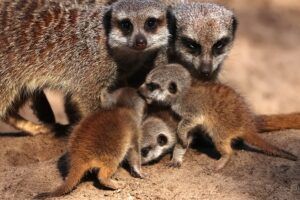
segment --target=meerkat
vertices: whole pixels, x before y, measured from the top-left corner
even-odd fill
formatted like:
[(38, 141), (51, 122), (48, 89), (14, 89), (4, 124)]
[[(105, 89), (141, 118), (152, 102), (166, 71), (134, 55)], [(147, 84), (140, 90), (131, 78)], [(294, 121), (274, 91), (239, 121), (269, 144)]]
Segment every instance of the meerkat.
[[(141, 144), (142, 150), (141, 148), (142, 163), (143, 165), (148, 164), (156, 163), (167, 154), (172, 152), (177, 142), (176, 129), (180, 120), (173, 115), (169, 110), (165, 109), (163, 110), (159, 107), (154, 109), (154, 110), (150, 108), (151, 112), (147, 114), (149, 115), (143, 123), (142, 127), (143, 137)], [(298, 116), (298, 122), (300, 119), (299, 113), (294, 113), (292, 114), (288, 114), (266, 115), (260, 119), (260, 115), (255, 117), (256, 127), (260, 132), (265, 131), (265, 132), (282, 130), (285, 129), (291, 129), (291, 127), (295, 129), (300, 129), (300, 127), (295, 116)], [(273, 123), (277, 121), (277, 125)]]
[(176, 130), (177, 122), (169, 116), (169, 112), (161, 112), (161, 113), (148, 116), (142, 123), (142, 131), (141, 150), (141, 154), (142, 164), (148, 164), (157, 161), (165, 155), (171, 152), (177, 142)]
[(233, 44), (238, 24), (234, 13), (230, 10), (220, 5), (211, 3), (180, 3), (173, 6), (173, 14), (176, 20), (176, 30), (174, 38), (168, 54), (169, 59), (173, 62), (181, 64), (190, 71), (192, 75), (196, 80), (207, 81), (211, 81), (217, 79), (222, 65)]
[[(175, 19), (175, 28), (173, 28), (172, 37), (168, 50), (163, 52), (170, 63), (177, 63), (181, 64), (190, 71), (190, 73), (193, 77), (193, 84), (197, 84), (200, 80), (200, 85), (204, 81), (210, 82), (213, 81), (218, 81), (219, 74), (224, 61), (229, 53), (233, 45), (238, 25), (238, 21), (234, 13), (230, 10), (221, 5), (210, 3), (202, 3), (198, 2), (190, 3), (187, 1), (174, 0), (176, 1), (163, 0), (168, 4), (174, 3), (172, 11)], [(300, 129), (300, 113), (291, 113), (289, 114), (259, 115), (255, 116), (258, 132), (267, 132), (288, 129)], [(159, 59), (156, 65), (160, 66), (165, 64), (164, 59), (161, 63)]]
[[(143, 120), (141, 128), (142, 132), (141, 147), (141, 160), (143, 165), (151, 163), (159, 160), (163, 156), (172, 150), (175, 145), (177, 140), (175, 131), (178, 123), (178, 120), (169, 113), (166, 109), (162, 110), (158, 108), (160, 110), (154, 110), (150, 108), (149, 112), (149, 106), (147, 106), (147, 113), (144, 114), (148, 117)], [(104, 91), (101, 96), (102, 108), (110, 108), (115, 106), (117, 102), (115, 101), (117, 100), (116, 95), (118, 95), (118, 92), (114, 92), (114, 96), (107, 91)]]
[(255, 118), (242, 96), (228, 86), (217, 82), (212, 82), (200, 84), (192, 87), (192, 78), (189, 72), (183, 66), (176, 64), (169, 64), (169, 65), (157, 67), (149, 73), (144, 84), (140, 88), (140, 92), (149, 103), (154, 102), (159, 102), (163, 104), (171, 106), (172, 111), (179, 115), (181, 119), (178, 125), (177, 131), (178, 141), (173, 151), (172, 166), (177, 167), (181, 166), (184, 155), (192, 139), (191, 131), (200, 126), (204, 129), (211, 138), (216, 148), (221, 153), (221, 158), (216, 166), (216, 170), (222, 169), (228, 162), (233, 154), (233, 150), (231, 146), (231, 142), (236, 139), (243, 139), (245, 142), (258, 148), (267, 154), (280, 157), (291, 160), (297, 160), (296, 156), (266, 142), (257, 134), (257, 130), (255, 124)]
[[(175, 62), (183, 64), (190, 72), (193, 76), (195, 85), (199, 81), (215, 81), (218, 77), (222, 64), (230, 50), (233, 43), (237, 26), (237, 20), (233, 12), (220, 5), (207, 3), (189, 3), (185, 2), (164, 0), (164, 2), (170, 5), (173, 4), (174, 8), (173, 14), (176, 20), (176, 32), (175, 32), (172, 45), (169, 50), (167, 57), (169, 57), (170, 62)], [(290, 113), (292, 114), (257, 115), (255, 118), (257, 128), (259, 132), (264, 132), (275, 131), (285, 129), (300, 129), (300, 117), (299, 113)], [(205, 59), (208, 59), (209, 66), (205, 63)], [(155, 142), (155, 136), (150, 139)], [(163, 64), (158, 61), (158, 65)], [(147, 145), (147, 143), (142, 143), (143, 145)], [(153, 126), (155, 130), (154, 123)]]
[(0, 119), (15, 127), (32, 135), (52, 131), (48, 126), (34, 124), (20, 117), (16, 112), (19, 105), (36, 90), (47, 88), (60, 90), (70, 97), (73, 106), (78, 108), (81, 118), (101, 107), (99, 100), (102, 90), (112, 85), (119, 80), (132, 74), (135, 70), (144, 67), (144, 63), (156, 55), (160, 48), (168, 44), (169, 38), (169, 32), (167, 22), (167, 10), (164, 4), (154, 0), (120, 0), (109, 7), (95, 6), (84, 8), (78, 6), (70, 7), (65, 7), (53, 1), (37, 1), (33, 0), (21, 1), (15, 0), (11, 1), (5, 0), (0, 2), (1, 9), (0, 14), (0, 74), (1, 78), (0, 83), (1, 100), (0, 111)]
[(48, 0), (51, 1), (60, 2), (65, 6), (81, 5), (84, 6), (95, 6), (96, 4), (103, 5), (109, 5), (117, 1), (115, 0)]
[(36, 196), (37, 199), (44, 198), (61, 196), (72, 191), (75, 186), (79, 183), (85, 172), (91, 169), (99, 169), (98, 178), (101, 184), (106, 187), (113, 189), (120, 189), (120, 184), (110, 178), (116, 171), (120, 163), (126, 158), (132, 168), (133, 175), (142, 179), (141, 165), (140, 144), (142, 135), (141, 128), (142, 121), (146, 104), (144, 100), (137, 93), (136, 89), (130, 88), (122, 88), (115, 91), (112, 95), (117, 100), (114, 106), (93, 113), (81, 120), (79, 124), (75, 127), (69, 141), (68, 152), (70, 159), (70, 166), (69, 173), (64, 183), (52, 192), (48, 193), (42, 193)]

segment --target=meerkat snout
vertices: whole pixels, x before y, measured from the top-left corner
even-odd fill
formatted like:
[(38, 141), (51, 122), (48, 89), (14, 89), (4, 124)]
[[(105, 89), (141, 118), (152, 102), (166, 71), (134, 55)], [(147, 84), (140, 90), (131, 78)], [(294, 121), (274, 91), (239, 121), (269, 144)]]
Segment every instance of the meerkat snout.
[(210, 76), (212, 72), (212, 67), (213, 69), (212, 64), (212, 62), (210, 61), (208, 62), (202, 62), (200, 69), (201, 74), (205, 77), (209, 77)]
[(142, 34), (137, 34), (135, 37), (134, 48), (138, 50), (144, 50), (147, 46), (147, 41), (146, 37)]

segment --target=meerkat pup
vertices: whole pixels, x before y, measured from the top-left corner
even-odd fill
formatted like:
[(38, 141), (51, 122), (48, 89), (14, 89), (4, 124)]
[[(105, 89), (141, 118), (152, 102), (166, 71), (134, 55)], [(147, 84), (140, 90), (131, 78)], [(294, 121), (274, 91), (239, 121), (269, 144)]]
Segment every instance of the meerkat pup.
[(25, 1), (13, 0), (2, 0), (0, 4), (0, 78), (0, 91), (1, 95), (0, 114), (0, 119), (21, 130), (33, 135), (51, 131), (47, 126), (37, 125), (27, 121), (17, 114), (17, 109), (24, 101), (25, 97), (29, 96), (36, 90), (47, 88), (60, 90), (71, 99), (82, 117), (102, 107), (99, 101), (102, 90), (112, 85), (118, 80), (128, 76), (138, 69), (144, 67), (144, 63), (157, 54), (160, 48), (168, 44), (169, 33), (167, 23), (167, 11), (165, 5), (156, 0), (121, 0), (115, 3), (111, 7), (93, 6), (65, 6), (49, 0), (43, 1), (29, 0)]
[(70, 157), (70, 166), (69, 173), (64, 183), (52, 192), (39, 194), (36, 198), (57, 197), (70, 192), (78, 183), (83, 176), (88, 170), (96, 168), (99, 169), (98, 178), (102, 185), (112, 189), (116, 189), (120, 187), (118, 183), (110, 178), (116, 171), (120, 163), (126, 158), (133, 170), (134, 176), (142, 178), (141, 167), (140, 144), (142, 135), (141, 130), (141, 125), (144, 113), (145, 106), (145, 102), (137, 93), (135, 89), (129, 88), (123, 88), (115, 91), (112, 95), (116, 100), (116, 104), (110, 108), (107, 108), (91, 114), (85, 118), (75, 127), (70, 139), (69, 144), (68, 153)]
[[(155, 111), (148, 106), (147, 107), (147, 113), (144, 115), (148, 116), (143, 120), (141, 128), (142, 130), (141, 148), (142, 164), (148, 164), (154, 162), (158, 160), (163, 156), (172, 150), (176, 143), (177, 139), (176, 133), (176, 129), (178, 122), (167, 110), (163, 110)], [(116, 95), (118, 95), (118, 92), (114, 92), (114, 96), (107, 91), (102, 93), (101, 100), (103, 108), (109, 108), (115, 106), (117, 102), (115, 101), (117, 100)], [(150, 108), (151, 112), (149, 114), (148, 111)]]
[[(165, 155), (171, 152), (175, 145), (177, 141), (175, 122), (173, 125), (170, 125), (170, 120), (163, 119), (157, 116), (149, 116), (143, 121), (142, 126), (142, 135), (141, 150), (141, 154), (142, 164), (148, 164), (157, 161)], [(167, 113), (164, 114), (167, 115)]]
[(237, 139), (243, 139), (245, 142), (258, 148), (269, 155), (276, 156), (292, 160), (297, 160), (297, 157), (266, 142), (257, 133), (254, 115), (250, 110), (243, 97), (236, 92), (231, 88), (223, 84), (210, 82), (201, 84), (199, 83), (195, 86), (191, 86), (192, 78), (189, 72), (179, 64), (170, 64), (158, 67), (151, 71), (147, 77), (145, 82), (141, 87), (139, 91), (144, 96), (148, 103), (155, 102), (159, 102), (170, 106), (173, 111), (181, 117), (177, 130), (178, 141), (173, 152), (172, 166), (179, 167), (183, 161), (183, 157), (192, 139), (191, 131), (198, 126), (201, 126), (211, 138), (216, 148), (221, 153), (221, 158), (216, 166), (216, 170), (222, 169), (227, 164), (231, 157), (233, 152), (231, 145), (232, 140)]

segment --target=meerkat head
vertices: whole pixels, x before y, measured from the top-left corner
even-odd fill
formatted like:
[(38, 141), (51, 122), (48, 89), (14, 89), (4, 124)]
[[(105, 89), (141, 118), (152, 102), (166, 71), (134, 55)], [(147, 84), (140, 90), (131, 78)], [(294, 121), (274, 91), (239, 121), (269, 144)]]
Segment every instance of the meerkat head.
[(115, 49), (123, 49), (127, 51), (133, 51), (137, 52), (142, 51), (146, 51), (158, 49), (168, 44), (170, 34), (168, 27), (168, 21), (167, 19), (169, 15), (167, 9), (165, 5), (159, 1), (155, 0), (121, 0), (112, 4), (110, 9), (107, 13), (104, 21), (105, 21), (108, 38), (108, 44), (110, 48)]
[(175, 7), (173, 12), (176, 19), (176, 35), (174, 45), (174, 50), (176, 55), (179, 59), (179, 62), (187, 68), (195, 78), (203, 80), (210, 80), (216, 78), (222, 64), (228, 53), (231, 48), (237, 27), (237, 21), (233, 12), (220, 5), (208, 3), (192, 3), (188, 4), (182, 4)]
[(116, 90), (110, 93), (107, 91), (103, 91), (101, 95), (101, 101), (102, 107), (107, 109), (115, 107), (115, 106), (126, 107), (133, 109), (134, 109), (140, 120), (143, 116), (146, 108), (146, 103), (144, 99), (139, 95), (136, 89), (128, 87), (124, 87)]
[(171, 150), (174, 146), (176, 142), (176, 135), (175, 131), (170, 128), (162, 119), (155, 117), (149, 117), (143, 122), (142, 126), (142, 130), (143, 132), (141, 153), (142, 157), (142, 164), (146, 164), (157, 160), (161, 158), (162, 156), (171, 151)]
[(166, 105), (171, 105), (179, 97), (190, 87), (191, 83), (191, 77), (188, 71), (179, 64), (168, 64), (168, 65), (156, 67), (147, 75), (145, 82), (139, 89), (140, 94), (145, 98), (148, 103), (157, 102)]

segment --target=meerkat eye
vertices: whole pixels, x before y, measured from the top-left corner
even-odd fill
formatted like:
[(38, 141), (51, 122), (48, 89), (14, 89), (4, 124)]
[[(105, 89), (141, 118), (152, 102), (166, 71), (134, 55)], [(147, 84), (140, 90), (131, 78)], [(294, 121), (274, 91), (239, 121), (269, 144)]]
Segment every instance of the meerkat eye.
[(149, 147), (145, 147), (141, 149), (141, 153), (143, 157), (147, 157), (152, 148), (151, 146), (147, 146)]
[(152, 92), (153, 91), (161, 87), (157, 84), (152, 82), (151, 83), (147, 83), (146, 86), (148, 90)]
[(171, 94), (175, 94), (177, 91), (177, 87), (176, 83), (172, 82), (169, 84), (169, 85), (168, 89)]
[(230, 43), (230, 39), (229, 37), (225, 37), (221, 39), (214, 44), (212, 50), (214, 55), (219, 55), (225, 52), (224, 51), (224, 50), (226, 46)]
[(167, 144), (168, 140), (168, 139), (165, 135), (161, 134), (157, 137), (157, 144), (158, 142), (159, 146), (163, 146)]
[(199, 44), (193, 40), (185, 37), (182, 37), (181, 40), (182, 44), (188, 49), (192, 52), (190, 53), (199, 53), (200, 55), (201, 51), (201, 45)]
[(156, 29), (158, 25), (158, 19), (151, 17), (147, 19), (145, 23), (145, 30), (150, 31), (152, 31)]
[(129, 19), (124, 19), (120, 21), (119, 24), (121, 30), (126, 34), (130, 33), (132, 31), (133, 27), (133, 26)]

